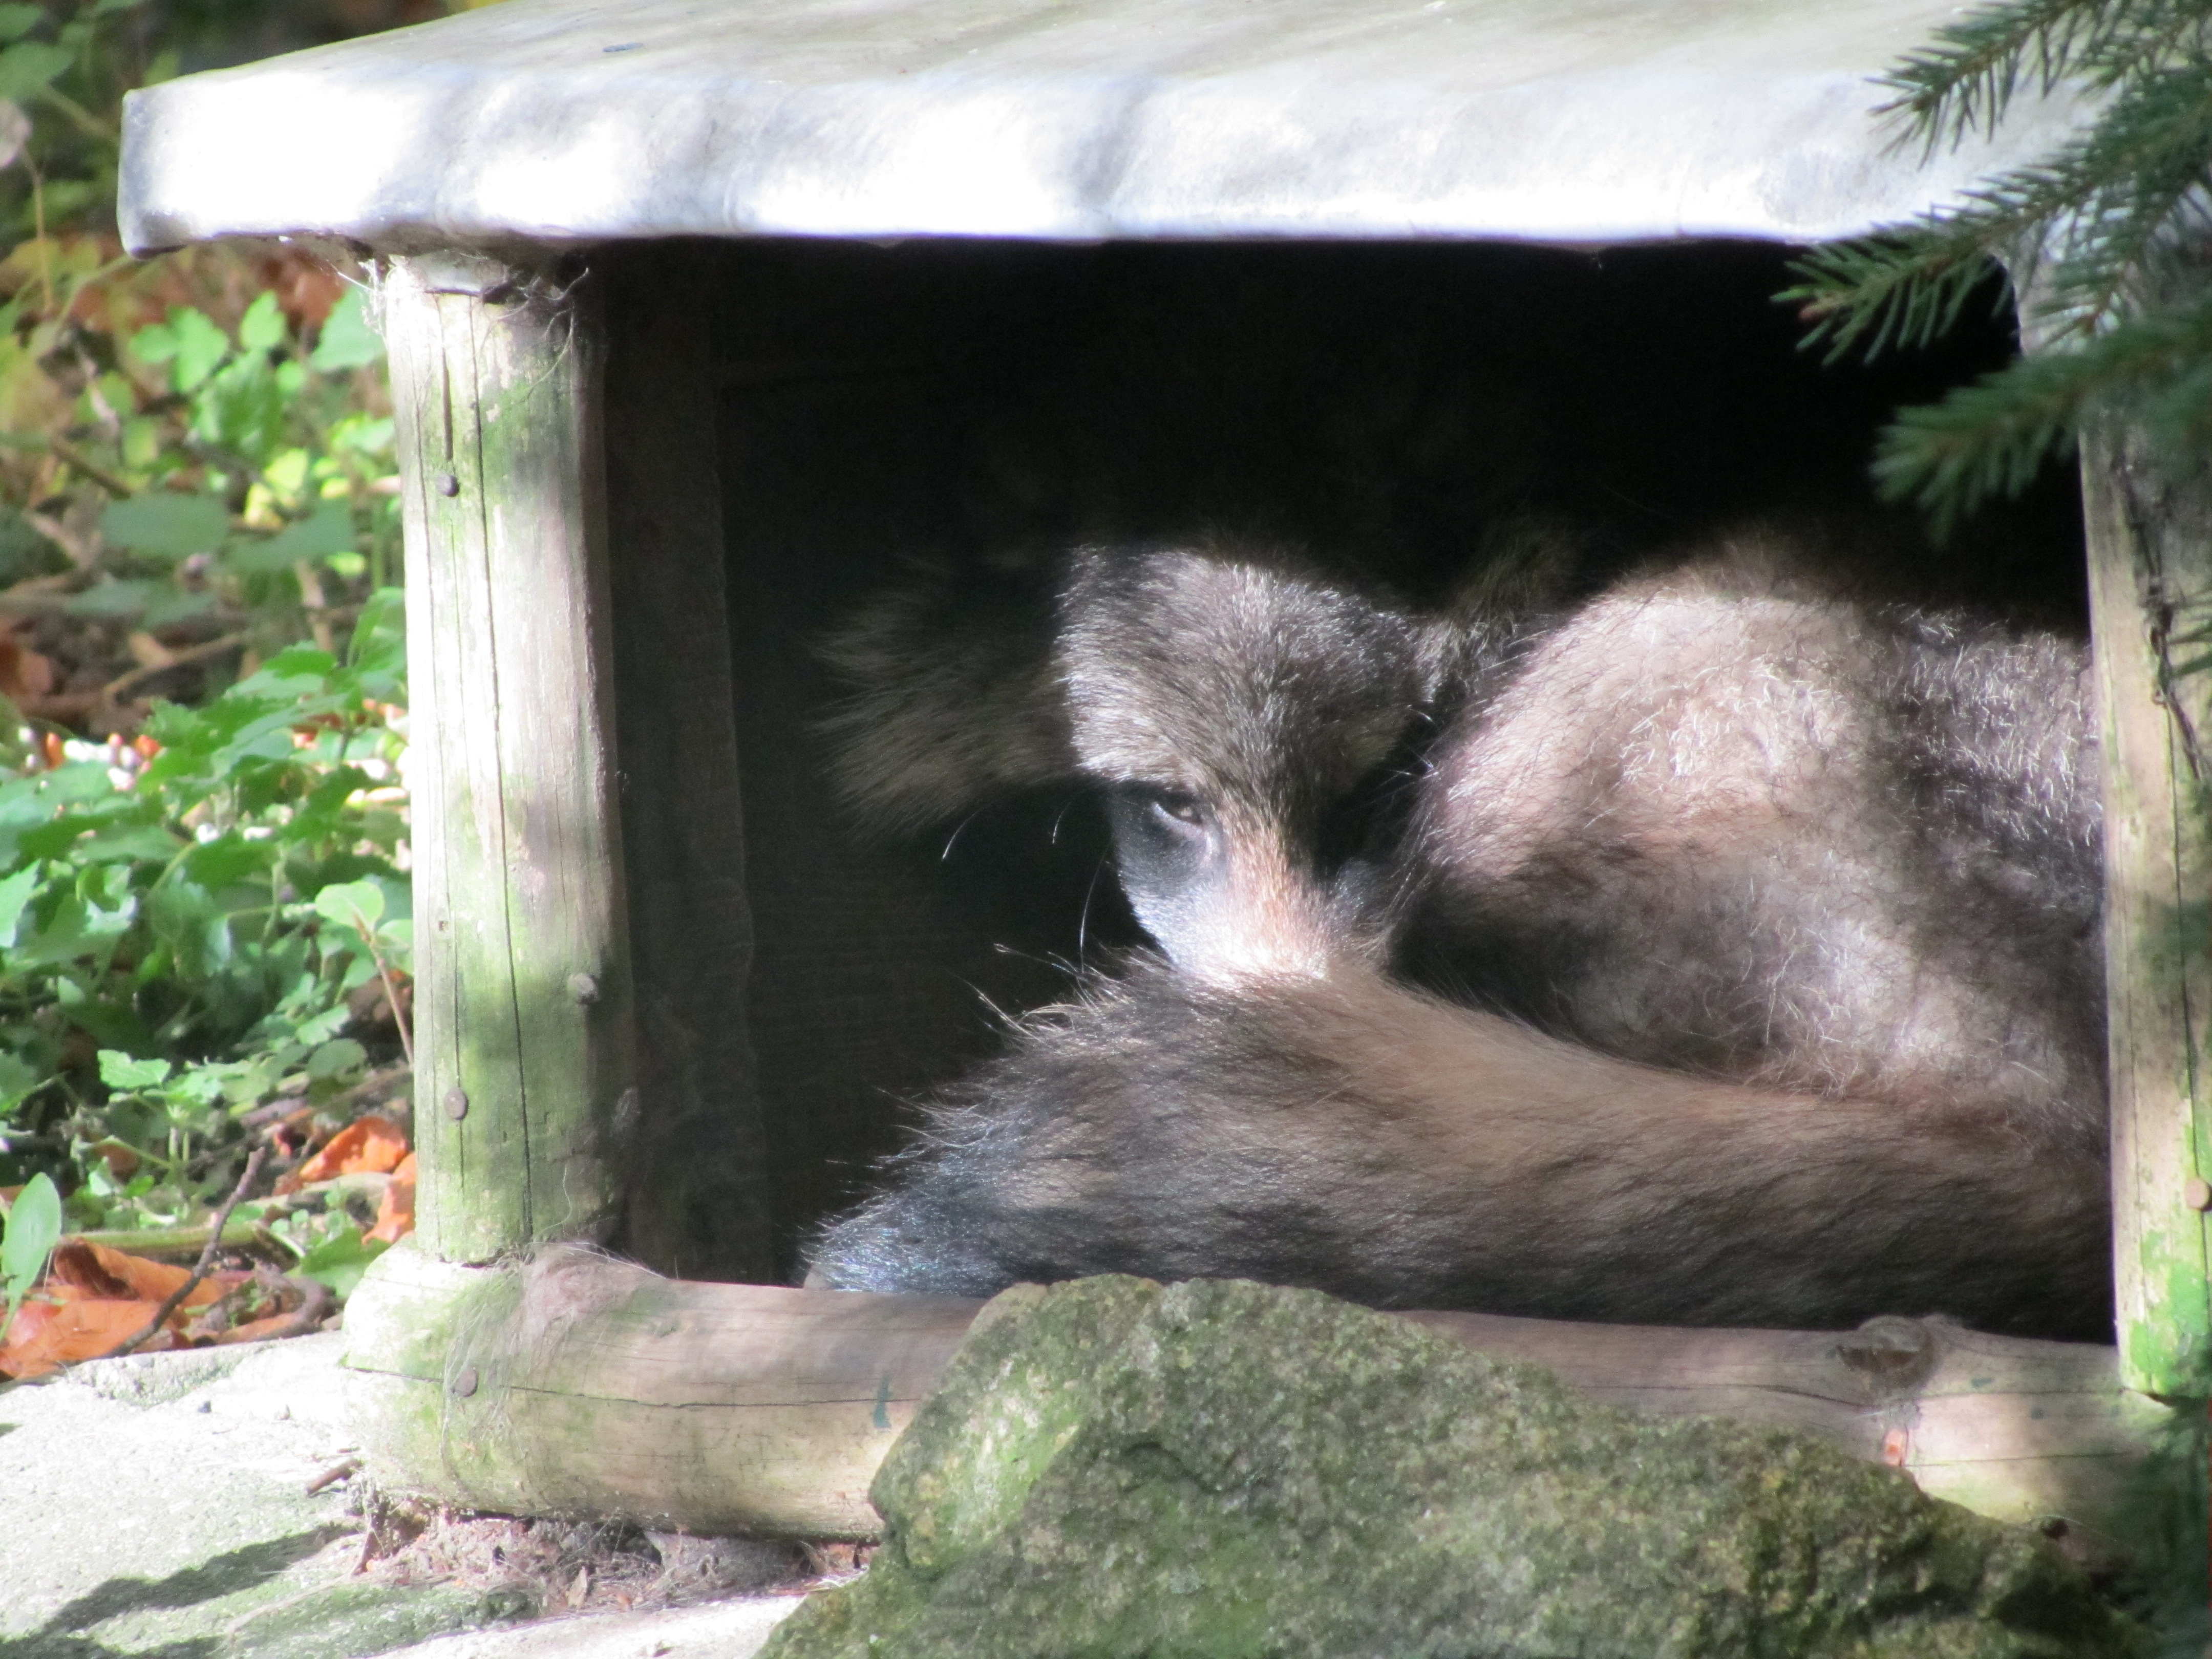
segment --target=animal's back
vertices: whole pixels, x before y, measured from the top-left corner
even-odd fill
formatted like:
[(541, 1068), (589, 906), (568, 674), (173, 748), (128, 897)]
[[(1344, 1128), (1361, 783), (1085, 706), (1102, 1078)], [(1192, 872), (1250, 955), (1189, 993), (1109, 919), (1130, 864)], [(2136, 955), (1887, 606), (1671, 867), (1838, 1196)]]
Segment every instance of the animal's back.
[(1769, 1086), (1892, 1101), (1920, 1110), (1983, 1102), (2090, 1144), (2102, 1139), (2104, 1081), (2096, 751), (2083, 648), (2049, 634), (1835, 598), (1785, 573), (1753, 550), (1616, 586), (1525, 647), (1514, 669), (1463, 713), (1436, 756), (1411, 856), (1417, 892), (1401, 956), (1414, 977), (1627, 1058)]

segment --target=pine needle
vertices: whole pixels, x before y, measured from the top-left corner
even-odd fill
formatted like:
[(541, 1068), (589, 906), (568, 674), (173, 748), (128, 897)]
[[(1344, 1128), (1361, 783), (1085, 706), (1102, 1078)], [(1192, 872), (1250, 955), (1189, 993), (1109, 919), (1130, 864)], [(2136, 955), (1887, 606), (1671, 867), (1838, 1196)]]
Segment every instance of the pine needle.
[(2168, 447), (2200, 450), (2212, 441), (2212, 319), (2203, 270), (2212, 240), (2212, 0), (2007, 0), (1961, 15), (1885, 76), (1915, 136), (1931, 149), (1994, 131), (2023, 90), (2047, 95), (2069, 81), (2106, 94), (2094, 123), (2033, 163), (1985, 179), (1957, 203), (1910, 224), (1814, 250), (1792, 269), (1799, 282), (1778, 298), (1799, 307), (1808, 345), (1830, 360), (1930, 344), (1984, 298), (2000, 309), (2014, 297), (2002, 270), (2039, 270), (2033, 300), (2039, 355), (1956, 391), (1938, 404), (1903, 410), (1884, 438), (1875, 471), (1885, 497), (1919, 503), (1941, 534), (1985, 499), (2023, 489), (2045, 460), (2069, 447), (2087, 422), (2111, 416), (2136, 422)]

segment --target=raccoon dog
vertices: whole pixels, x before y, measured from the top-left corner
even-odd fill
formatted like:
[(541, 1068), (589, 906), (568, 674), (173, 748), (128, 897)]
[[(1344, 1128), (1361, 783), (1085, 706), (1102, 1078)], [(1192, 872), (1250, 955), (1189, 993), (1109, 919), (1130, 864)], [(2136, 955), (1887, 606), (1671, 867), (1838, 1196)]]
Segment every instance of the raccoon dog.
[(1858, 602), (1806, 574), (1774, 538), (1750, 534), (1560, 603), (1568, 554), (1539, 537), (1435, 614), (1419, 614), (1277, 552), (1212, 544), (1084, 548), (1030, 575), (922, 579), (873, 603), (831, 647), (860, 690), (842, 715), (836, 763), (845, 795), (877, 827), (933, 823), (1008, 787), (1082, 777), (1106, 792), (1121, 882), (1158, 949), (1015, 1026), (1006, 1052), (928, 1103), (926, 1134), (871, 1199), (816, 1241), (810, 1284), (981, 1296), (1012, 1282), (1115, 1270), (1163, 1278), (1231, 1274), (1319, 1287), (1372, 1304), (1633, 1322), (1834, 1328), (1882, 1313), (1946, 1313), (1992, 1330), (2102, 1339), (2110, 1334), (2096, 750), (2080, 646), (1963, 616)]

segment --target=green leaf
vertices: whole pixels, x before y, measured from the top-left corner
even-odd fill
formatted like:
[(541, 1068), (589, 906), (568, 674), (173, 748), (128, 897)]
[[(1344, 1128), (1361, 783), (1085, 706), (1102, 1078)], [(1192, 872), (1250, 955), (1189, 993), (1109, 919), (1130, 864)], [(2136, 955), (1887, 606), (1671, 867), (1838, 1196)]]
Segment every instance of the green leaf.
[(0, 52), (0, 96), (19, 101), (29, 99), (68, 70), (75, 61), (74, 54), (61, 46), (21, 39)]
[(102, 582), (70, 597), (60, 608), (70, 616), (117, 619), (139, 615), (163, 589), (163, 585), (143, 580), (118, 580)]
[(311, 1079), (322, 1080), (341, 1076), (358, 1069), (367, 1062), (367, 1051), (361, 1043), (351, 1039), (337, 1038), (321, 1043), (309, 1057), (307, 1070)]
[(105, 800), (116, 793), (105, 765), (90, 762), (71, 761), (54, 770), (12, 781), (0, 788), (0, 822), (41, 822), (52, 817), (60, 806), (92, 800)]
[(51, 1178), (41, 1172), (25, 1184), (9, 1210), (4, 1231), (0, 1231), (0, 1288), (4, 1288), (9, 1321), (41, 1275), (63, 1231), (63, 1211), (59, 1194)]
[(368, 322), (365, 290), (349, 286), (325, 320), (309, 362), (313, 368), (327, 373), (351, 369), (376, 362), (384, 356), (383, 343)]
[(334, 500), (319, 502), (310, 517), (289, 526), (264, 540), (237, 542), (225, 553), (225, 567), (241, 574), (263, 574), (289, 569), (295, 562), (354, 550), (356, 538), (350, 507), (345, 501)]
[(142, 615), (142, 626), (155, 631), (216, 609), (219, 602), (217, 595), (210, 590), (173, 589), (159, 592), (149, 599)]
[(166, 1059), (140, 1060), (114, 1049), (103, 1048), (97, 1051), (100, 1080), (112, 1090), (134, 1092), (159, 1087), (168, 1079), (173, 1069), (173, 1063)]
[(100, 531), (105, 538), (136, 551), (174, 560), (220, 547), (231, 532), (231, 516), (222, 500), (209, 495), (188, 495), (158, 489), (111, 503), (101, 514)]
[(180, 1104), (202, 1109), (211, 1107), (223, 1097), (228, 1073), (234, 1068), (220, 1066), (204, 1066), (187, 1070), (177, 1075), (165, 1089), (165, 1097), (173, 1105)]
[(365, 939), (373, 939), (379, 922), (385, 914), (385, 894), (374, 881), (362, 880), (331, 884), (322, 889), (314, 897), (313, 908), (325, 919), (354, 931)]
[(13, 946), (26, 906), (40, 883), (41, 873), (38, 866), (33, 865), (0, 881), (0, 951)]
[(127, 824), (100, 830), (73, 848), (70, 856), (80, 865), (109, 862), (140, 862), (167, 865), (185, 844), (167, 830), (153, 825)]
[(285, 447), (285, 427), (289, 400), (266, 355), (253, 353), (232, 359), (209, 378), (192, 396), (192, 434), (204, 443), (241, 458), (257, 469), (269, 465)]
[(12, 1109), (43, 1081), (46, 1074), (13, 1054), (0, 1049), (0, 1109)]
[(349, 1227), (310, 1249), (292, 1272), (322, 1284), (342, 1298), (350, 1296), (370, 1263), (387, 1247), (383, 1241), (366, 1241), (358, 1229)]
[(23, 3), (0, 4), (0, 41), (13, 41), (27, 33), (39, 23), (44, 15), (43, 9), (38, 5)]
[(165, 324), (150, 325), (132, 337), (128, 348), (132, 354), (150, 365), (171, 364), (171, 389), (181, 394), (193, 392), (213, 374), (232, 350), (229, 337), (197, 307), (173, 307)]
[(184, 867), (192, 882), (214, 893), (262, 877), (278, 856), (278, 848), (272, 839), (250, 839), (234, 833), (196, 844), (185, 857)]
[(11, 967), (61, 966), (90, 958), (104, 962), (136, 915), (136, 900), (114, 908), (102, 907), (76, 892), (64, 896), (46, 924), (28, 939), (20, 938), (10, 951)]
[(404, 676), (406, 663), (404, 590), (386, 586), (376, 591), (362, 606), (347, 648), (348, 665), (365, 678), (388, 678), (396, 682)]
[(265, 351), (273, 349), (283, 343), (287, 331), (286, 322), (273, 290), (264, 290), (252, 301), (240, 320), (238, 337), (240, 346), (247, 350)]
[(332, 654), (312, 646), (300, 645), (288, 647), (270, 659), (257, 672), (233, 687), (233, 694), (250, 697), (253, 696), (296, 697), (318, 690), (337, 666)]

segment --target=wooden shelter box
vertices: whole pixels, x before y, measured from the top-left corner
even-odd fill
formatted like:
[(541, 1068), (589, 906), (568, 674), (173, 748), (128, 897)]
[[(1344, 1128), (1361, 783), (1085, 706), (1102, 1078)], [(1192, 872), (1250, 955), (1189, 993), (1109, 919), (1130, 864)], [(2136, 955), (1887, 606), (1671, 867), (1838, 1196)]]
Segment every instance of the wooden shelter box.
[[(1224, 529), (1342, 550), (1413, 593), (1433, 589), (1508, 515), (1569, 513), (1632, 545), (1771, 513), (1869, 515), (1864, 459), (1886, 412), (2007, 358), (2008, 319), (1925, 355), (1824, 369), (1776, 304), (1792, 247), (1908, 217), (2066, 131), (2075, 111), (2063, 90), (1957, 152), (1897, 149), (1872, 77), (1949, 15), (1946, 0), (1728, 0), (1692, 9), (1550, 0), (1086, 0), (1042, 9), (995, 0), (516, 0), (441, 22), (151, 88), (128, 105), (123, 218), (136, 251), (230, 236), (301, 237), (364, 258), (378, 283), (403, 449), (415, 738), (420, 1228), (356, 1296), (347, 1321), (368, 1443), (388, 1480), (489, 1508), (624, 1513), (674, 1526), (866, 1535), (867, 1474), (974, 1313), (972, 1305), (788, 1290), (806, 1231), (853, 1198), (911, 1097), (988, 1048), (991, 1010), (1036, 1006), (1066, 984), (1060, 964), (1136, 936), (1103, 869), (1103, 826), (1066, 799), (1014, 802), (922, 848), (853, 835), (822, 775), (823, 632), (907, 559), (990, 560), (1085, 538)], [(2205, 1336), (2206, 1096), (2189, 1017), (2208, 997), (2203, 812), (2178, 734), (2202, 683), (2168, 684), (2161, 647), (2212, 585), (2199, 498), (2129, 463), (2116, 436), (2028, 496), (1954, 560), (1958, 587), (2093, 619), (2106, 700), (2120, 1351), (1944, 1335), (1606, 1330), (1438, 1316), (1442, 1324), (1640, 1405), (1807, 1422), (1996, 1514), (2090, 1518), (2157, 1412)], [(605, 1245), (670, 1279), (556, 1246)]]

